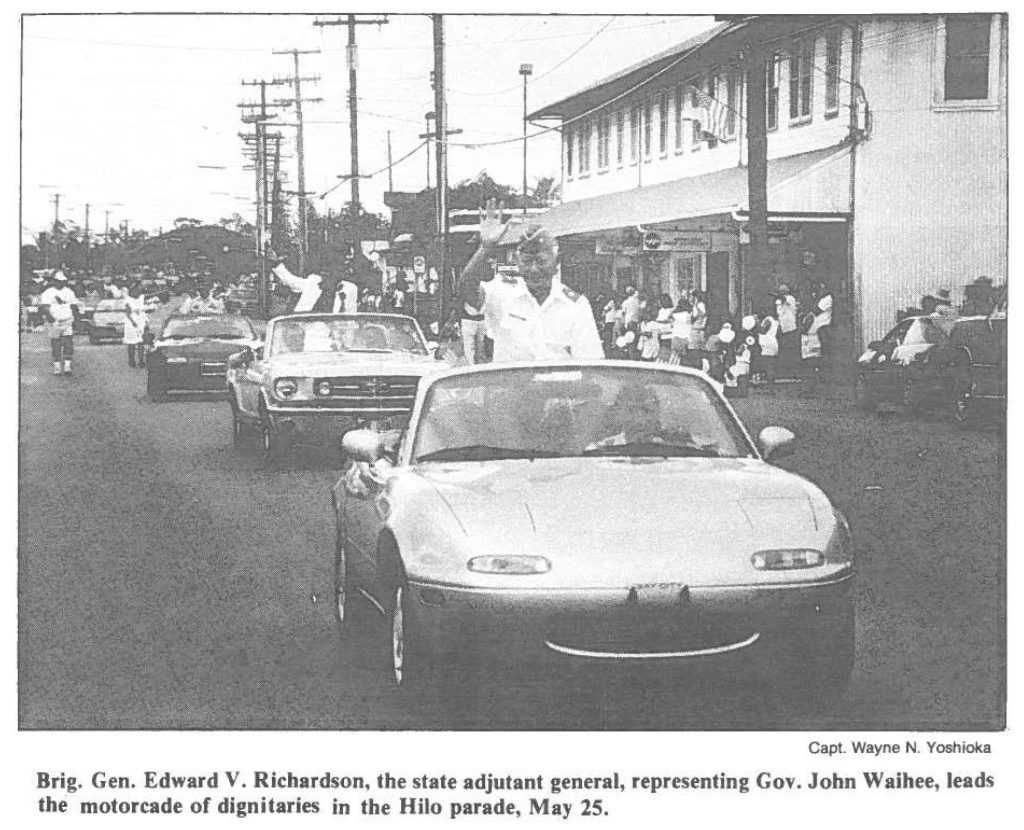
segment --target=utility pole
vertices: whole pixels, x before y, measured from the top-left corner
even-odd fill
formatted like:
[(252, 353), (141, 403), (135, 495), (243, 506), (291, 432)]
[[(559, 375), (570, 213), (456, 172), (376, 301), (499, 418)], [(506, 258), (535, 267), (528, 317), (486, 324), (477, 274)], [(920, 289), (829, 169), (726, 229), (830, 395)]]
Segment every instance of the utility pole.
[(444, 17), (440, 14), (433, 14), (435, 118), (436, 134), (435, 138), (437, 183), (437, 224), (441, 263), (440, 282), (438, 296), (438, 322), (439, 330), (444, 324), (448, 298), (454, 294), (451, 287), (449, 234), (447, 162), (447, 120), (445, 64)]
[(387, 130), (387, 147), (388, 169), (388, 191), (393, 193), (393, 167), (392, 154), (391, 131)]
[(527, 117), (528, 112), (527, 103), (527, 86), (528, 78), (532, 75), (533, 69), (533, 64), (524, 63), (520, 65), (519, 73), (523, 78), (523, 152), (522, 211), (524, 222), (527, 215), (527, 131), (528, 124)]
[(268, 106), (284, 106), (280, 104), (268, 104), (266, 100), (266, 86), (285, 82), (281, 81), (254, 80), (241, 82), (243, 86), (260, 86), (260, 101), (258, 105), (245, 103), (238, 105), (243, 108), (259, 106), (259, 113), (242, 117), (243, 123), (254, 123), (255, 132), (256, 211), (257, 245), (257, 258), (259, 277), (260, 307), (262, 316), (266, 319), (269, 314), (269, 276), (267, 272), (265, 255), (267, 219), (267, 177), (266, 173), (267, 161), (266, 134), (265, 122), (277, 116), (267, 113)]
[(54, 229), (59, 223), (59, 214), (60, 202), (61, 194), (55, 193), (51, 200), (54, 204)]
[(431, 141), (434, 135), (430, 123), (435, 117), (435, 113), (431, 111), (425, 114), (425, 119), (426, 129), (425, 134), (422, 134), (418, 137), (426, 139), (426, 188), (429, 192), (431, 185)]
[(90, 262), (90, 230), (89, 226), (90, 214), (90, 204), (86, 202), (85, 207), (84, 240), (85, 246), (85, 268), (86, 278), (89, 274)]
[(346, 57), (349, 79), (349, 93), (348, 97), (350, 120), (350, 170), (351, 204), (350, 212), (352, 223), (353, 267), (357, 257), (362, 254), (359, 223), (361, 203), (359, 185), (358, 126), (358, 110), (357, 79), (358, 61), (356, 39), (356, 25), (383, 25), (389, 23), (386, 18), (359, 20), (355, 14), (348, 14), (346, 21), (339, 20), (329, 21), (316, 21), (314, 25), (322, 26), (346, 25), (348, 30)]
[(302, 99), (301, 81), (316, 83), (320, 76), (301, 77), (299, 56), (305, 54), (319, 54), (321, 50), (273, 50), (274, 54), (293, 55), (294, 75), (284, 80), (294, 88), (294, 103), (296, 115), (296, 138), (298, 178), (299, 241), (298, 264), (300, 276), (306, 276), (306, 265), (305, 261), (308, 242), (305, 176), (305, 170), (302, 105), (304, 101), (308, 103), (316, 103), (323, 100), (318, 98)]
[(747, 264), (743, 278), (752, 275), (756, 279), (764, 279), (770, 266), (770, 256), (768, 237), (767, 171), (766, 82), (765, 51), (759, 43), (753, 41), (748, 43), (746, 53), (747, 108), (748, 202), (749, 209), (748, 224), (749, 242)]

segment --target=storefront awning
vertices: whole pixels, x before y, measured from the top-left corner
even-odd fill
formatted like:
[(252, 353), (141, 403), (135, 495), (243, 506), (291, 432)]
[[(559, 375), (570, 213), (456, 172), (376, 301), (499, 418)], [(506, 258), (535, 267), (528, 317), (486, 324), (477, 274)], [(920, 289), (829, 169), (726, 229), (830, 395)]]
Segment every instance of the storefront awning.
[[(725, 214), (748, 209), (747, 167), (732, 167), (727, 169), (702, 175), (565, 203), (549, 210), (540, 221), (553, 235), (561, 237), (605, 230), (646, 226), (704, 216)], [(769, 161), (768, 177), (768, 207), (771, 212), (844, 214), (849, 212), (849, 148), (831, 148)]]

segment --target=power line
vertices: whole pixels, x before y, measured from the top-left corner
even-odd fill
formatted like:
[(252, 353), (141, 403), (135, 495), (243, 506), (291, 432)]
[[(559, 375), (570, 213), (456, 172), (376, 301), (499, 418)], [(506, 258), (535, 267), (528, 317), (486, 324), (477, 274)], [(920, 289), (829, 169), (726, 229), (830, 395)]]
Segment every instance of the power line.
[[(423, 141), (410, 151), (392, 163), (390, 167), (394, 167), (410, 158), (426, 145), (428, 141)], [(345, 184), (346, 180), (343, 179), (321, 194), (317, 197), (323, 199)], [(389, 165), (383, 167), (368, 174), (362, 174), (361, 178), (369, 179), (388, 171)]]
[[(614, 15), (587, 40), (580, 46), (556, 64), (545, 72), (534, 77), (533, 82), (534, 83), (551, 74), (578, 54), (598, 37), (618, 18)], [(478, 96), (482, 97), (501, 94), (506, 94), (513, 91), (518, 91), (520, 87), (518, 84), (502, 90), (483, 92), (458, 92), (454, 90), (448, 90), (459, 94), (469, 96)]]

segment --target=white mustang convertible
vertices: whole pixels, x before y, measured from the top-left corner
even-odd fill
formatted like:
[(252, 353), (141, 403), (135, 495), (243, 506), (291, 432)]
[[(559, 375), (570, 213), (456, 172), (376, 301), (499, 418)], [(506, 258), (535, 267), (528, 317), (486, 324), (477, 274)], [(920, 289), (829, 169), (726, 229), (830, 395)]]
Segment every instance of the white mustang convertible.
[(391, 619), (389, 667), (395, 684), (415, 688), (455, 657), (519, 663), (531, 653), (562, 661), (629, 664), (633, 661), (698, 664), (744, 657), (809, 697), (832, 699), (845, 688), (853, 663), (852, 543), (847, 522), (818, 487), (767, 462), (790, 448), (795, 436), (781, 427), (766, 427), (755, 444), (715, 384), (703, 373), (661, 364), (599, 361), (550, 364), (504, 364), (447, 371), (421, 379), (408, 429), (388, 435), (364, 430), (348, 432), (343, 443), (354, 464), (332, 490), (337, 529), (335, 568), (337, 616), (343, 628), (358, 594)]

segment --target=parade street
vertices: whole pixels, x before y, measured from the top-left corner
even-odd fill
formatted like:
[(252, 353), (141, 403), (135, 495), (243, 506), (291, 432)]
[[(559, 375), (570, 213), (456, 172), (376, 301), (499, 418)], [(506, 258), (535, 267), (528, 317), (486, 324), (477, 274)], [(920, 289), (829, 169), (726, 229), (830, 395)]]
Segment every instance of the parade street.
[[(831, 712), (805, 714), (765, 698), (755, 677), (697, 676), (657, 669), (577, 683), (577, 675), (471, 673), (456, 695), (438, 700), (405, 699), (387, 679), (385, 620), (361, 601), (348, 641), (341, 640), (332, 612), (333, 524), (328, 492), (339, 473), (336, 458), (300, 454), (277, 469), (265, 469), (259, 449), (233, 449), (228, 406), (223, 400), (193, 399), (154, 403), (145, 396), (145, 371), (127, 369), (123, 347), (78, 345), (74, 377), (51, 377), (46, 334), (26, 333), (22, 339), (19, 565), (20, 633), (20, 724), (27, 729), (231, 728), (438, 729), (721, 729), (725, 728), (994, 729), (1003, 724), (1004, 563), (1001, 558), (1005, 493), (1004, 448), (998, 429), (962, 431), (940, 416), (862, 415), (836, 387), (815, 398), (757, 393), (735, 407), (753, 432), (768, 424), (785, 424), (797, 434), (800, 448), (782, 464), (818, 483), (849, 518), (857, 542), (856, 660), (851, 687)], [(651, 515), (636, 520), (661, 523), (667, 539), (684, 530), (651, 499)]]

